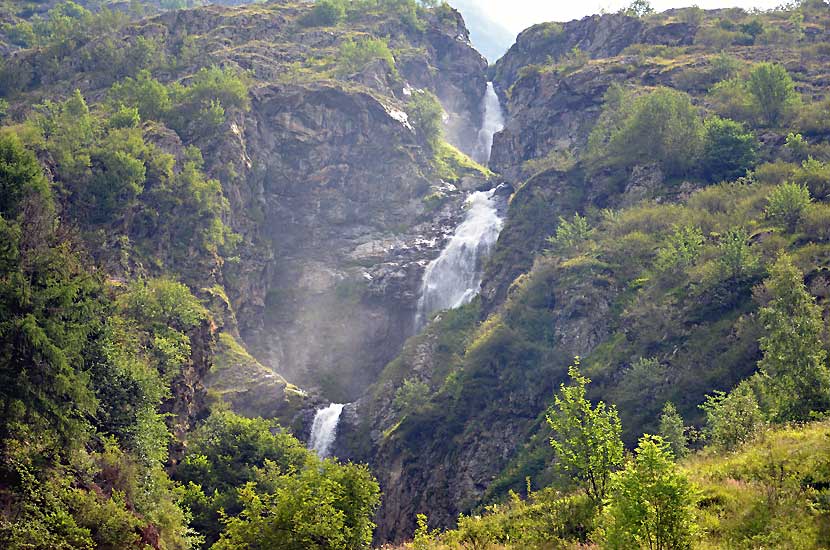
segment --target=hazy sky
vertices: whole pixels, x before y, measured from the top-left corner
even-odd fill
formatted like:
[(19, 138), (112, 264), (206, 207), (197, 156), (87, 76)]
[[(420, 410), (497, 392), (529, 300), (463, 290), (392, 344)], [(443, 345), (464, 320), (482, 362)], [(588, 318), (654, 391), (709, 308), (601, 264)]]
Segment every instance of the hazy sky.
[[(517, 33), (535, 23), (547, 21), (566, 21), (597, 13), (604, 8), (608, 11), (615, 11), (630, 4), (630, 0), (475, 0), (475, 4), (494, 21), (498, 22), (512, 32)], [(651, 0), (651, 4), (657, 11), (693, 5), (708, 9), (734, 7), (769, 9), (782, 4), (782, 0)]]

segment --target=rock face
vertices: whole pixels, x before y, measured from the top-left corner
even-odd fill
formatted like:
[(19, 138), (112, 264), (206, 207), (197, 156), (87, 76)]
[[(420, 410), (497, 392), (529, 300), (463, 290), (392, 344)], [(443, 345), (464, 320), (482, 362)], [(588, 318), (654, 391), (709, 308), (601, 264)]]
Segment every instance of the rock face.
[(446, 233), (451, 230), (461, 193), (455, 186), (443, 186), (453, 199), (438, 211), (428, 212), (424, 198), (437, 190), (423, 171), (419, 144), (411, 126), (392, 109), (369, 94), (346, 91), (336, 86), (282, 86), (257, 89), (242, 135), (252, 166), (246, 183), (257, 191), (258, 208), (262, 211), (261, 238), (268, 243), (273, 259), (263, 263), (261, 272), (245, 274), (250, 284), (240, 289), (237, 308), (241, 335), (258, 359), (300, 386), (319, 387), (332, 399), (352, 400), (375, 378), (379, 370), (396, 355), (404, 339), (411, 333), (420, 276), (425, 261), (436, 252)]
[[(370, 64), (347, 84), (330, 81), (260, 85), (252, 93), (252, 110), (238, 115), (230, 126), (230, 138), (212, 149), (212, 164), (217, 170), (231, 164), (239, 178), (225, 189), (233, 208), (232, 224), (248, 242), (238, 266), (226, 266), (227, 280), (242, 339), (260, 362), (301, 387), (320, 392), (332, 401), (351, 401), (359, 396), (412, 333), (421, 275), (426, 264), (436, 255), (459, 218), (465, 192), (484, 184), (475, 178), (448, 184), (435, 176), (422, 141), (406, 113), (406, 101), (416, 88), (432, 90), (446, 108), (447, 137), (464, 151), (473, 147), (482, 115), (479, 108), (486, 87), (484, 59), (471, 47), (463, 21), (455, 11), (448, 17), (433, 18), (421, 33), (388, 21), (379, 30), (394, 42), (421, 47), (420, 53), (403, 55), (397, 61), (400, 77), (394, 76), (384, 64)], [(293, 39), (314, 48), (331, 47), (338, 38), (327, 31), (307, 29)], [(263, 25), (254, 18), (241, 21), (244, 30), (234, 33), (234, 40), (252, 38)], [(263, 76), (282, 70), (282, 63), (252, 69)], [(289, 25), (278, 17), (274, 26)]]
[[(385, 498), (378, 519), (378, 541), (399, 540), (411, 536), (416, 514), (427, 513), (432, 527), (451, 526), (460, 512), (468, 513), (505, 488), (522, 445), (533, 434), (543, 434), (543, 414), (574, 356), (589, 356), (617, 335), (613, 310), (622, 291), (604, 264), (587, 260), (562, 267), (542, 254), (560, 219), (588, 209), (621, 208), (644, 200), (671, 201), (691, 191), (691, 184), (680, 181), (669, 186), (657, 166), (646, 165), (616, 172), (589, 170), (579, 160), (603, 107), (605, 93), (613, 83), (622, 81), (638, 87), (669, 86), (689, 90), (695, 103), (703, 104), (705, 91), (679, 86), (690, 73), (700, 74), (711, 64), (716, 52), (693, 50), (667, 62), (655, 56), (642, 55), (634, 45), (678, 46), (692, 44), (696, 29), (684, 23), (667, 22), (671, 17), (644, 20), (607, 14), (560, 25), (540, 25), (525, 31), (493, 71), (494, 82), (508, 110), (505, 130), (496, 135), (490, 167), (516, 186), (499, 240), (486, 271), (478, 310), (458, 313), (476, 318), (460, 329), (455, 319), (434, 322), (423, 334), (409, 341), (402, 354), (388, 366), (377, 383), (343, 417), (336, 447), (337, 455), (369, 461), (381, 482)], [(420, 409), (408, 411), (395, 404), (395, 395), (408, 379), (424, 383), (431, 393)], [(740, 53), (745, 60), (754, 61), (768, 58), (770, 52), (761, 47)], [(585, 54), (574, 61), (567, 59), (576, 46)], [(817, 74), (803, 75), (806, 82), (820, 78)], [(542, 435), (538, 449), (550, 447)], [(528, 459), (550, 460), (549, 454)]]

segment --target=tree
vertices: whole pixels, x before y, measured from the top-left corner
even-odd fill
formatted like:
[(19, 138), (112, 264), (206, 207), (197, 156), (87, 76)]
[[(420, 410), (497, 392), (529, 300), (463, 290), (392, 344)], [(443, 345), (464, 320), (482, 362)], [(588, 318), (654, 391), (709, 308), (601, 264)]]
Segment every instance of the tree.
[(547, 421), (554, 433), (551, 442), (557, 456), (556, 466), (575, 480), (596, 504), (600, 504), (606, 496), (609, 481), (612, 471), (622, 463), (624, 450), (621, 438), (621, 424), (615, 407), (599, 402), (594, 408), (586, 398), (586, 387), (591, 381), (579, 372), (579, 361), (577, 357), (573, 366), (569, 367), (570, 385), (562, 384), (553, 407), (548, 411)]
[(575, 212), (572, 221), (560, 216), (555, 236), (549, 237), (546, 241), (558, 252), (563, 252), (576, 249), (588, 240), (591, 232), (591, 228), (586, 218)]
[(659, 434), (668, 445), (676, 458), (684, 458), (688, 453), (688, 440), (686, 434), (686, 430), (682, 418), (675, 407), (671, 402), (666, 402), (662, 411), (659, 423)]
[(643, 17), (654, 13), (654, 9), (648, 0), (633, 0), (630, 5), (622, 10), (623, 14), (633, 17)]
[(773, 399), (775, 417), (781, 420), (806, 420), (815, 412), (822, 412), (830, 409), (830, 371), (827, 366), (827, 353), (823, 346), (824, 322), (821, 309), (807, 290), (803, 275), (787, 255), (782, 255), (771, 268), (769, 278), (764, 284), (771, 301), (761, 309), (760, 317), (767, 334), (760, 339), (760, 347), (764, 354), (758, 365), (765, 377)]
[(7, 219), (12, 219), (17, 216), (21, 202), (29, 192), (38, 192), (48, 195), (48, 184), (43, 175), (42, 170), (34, 154), (24, 148), (16, 134), (3, 132), (0, 136), (0, 214)]
[(606, 533), (604, 548), (616, 550), (646, 549), (651, 550), (681, 550), (690, 548), (695, 529), (694, 518), (694, 508), (696, 497), (693, 487), (684, 475), (679, 472), (672, 459), (672, 454), (667, 443), (657, 436), (644, 435), (637, 446), (635, 459), (629, 463), (623, 471), (614, 474), (609, 503), (606, 512), (609, 524)]
[(786, 69), (781, 65), (770, 63), (760, 63), (750, 73), (747, 85), (763, 122), (770, 126), (775, 126), (781, 122), (788, 109), (797, 99), (794, 83)]
[(238, 516), (227, 518), (225, 530), (217, 544), (212, 547), (217, 550), (252, 550), (264, 548), (275, 548), (313, 550), (357, 550), (370, 547), (374, 525), (372, 518), (380, 501), (379, 487), (367, 467), (350, 464), (340, 465), (329, 460), (324, 461), (311, 457), (307, 466), (297, 473), (286, 472), (270, 462), (258, 474), (256, 483), (248, 483), (239, 493), (243, 508)]
[(793, 232), (802, 218), (805, 211), (811, 202), (810, 192), (806, 186), (790, 182), (785, 182), (774, 189), (767, 199), (766, 216), (786, 231)]
[(317, 0), (312, 9), (301, 21), (303, 25), (310, 26), (331, 26), (335, 25), (345, 18), (346, 12), (346, 4), (344, 0)]
[(757, 154), (757, 141), (754, 135), (744, 129), (743, 125), (735, 121), (718, 117), (713, 117), (705, 121), (705, 135), (703, 151), (701, 161), (705, 177), (711, 182), (730, 181), (742, 176), (755, 165)]
[(444, 110), (437, 98), (430, 91), (416, 91), (412, 96), (407, 106), (407, 110), (414, 126), (433, 153), (437, 152), (443, 137), (443, 120)]
[(705, 403), (700, 407), (706, 414), (706, 427), (705, 434), (709, 442), (719, 448), (726, 450), (734, 450), (745, 442), (752, 439), (764, 423), (763, 417), (753, 390), (749, 383), (744, 381), (728, 394), (721, 391), (716, 391), (711, 395), (707, 395)]
[(702, 249), (705, 240), (701, 231), (698, 227), (690, 226), (675, 226), (673, 231), (666, 239), (664, 246), (658, 251), (655, 263), (657, 269), (663, 272), (675, 272), (691, 266), (697, 259)]
[(237, 490), (256, 480), (256, 470), (270, 464), (280, 472), (296, 472), (304, 468), (311, 455), (294, 437), (279, 430), (275, 423), (260, 419), (250, 419), (239, 416), (229, 411), (219, 411), (213, 413), (205, 422), (190, 434), (190, 440), (187, 454), (175, 474), (178, 480), (191, 486), (187, 499), (194, 514), (194, 524), (209, 543), (217, 541), (222, 529), (218, 509), (232, 515), (239, 513), (244, 507)]
[(608, 147), (613, 164), (624, 166), (657, 161), (668, 175), (684, 175), (694, 166), (700, 155), (704, 138), (703, 124), (688, 94), (668, 88), (660, 88), (635, 100), (630, 113), (621, 123), (618, 129), (612, 133)]

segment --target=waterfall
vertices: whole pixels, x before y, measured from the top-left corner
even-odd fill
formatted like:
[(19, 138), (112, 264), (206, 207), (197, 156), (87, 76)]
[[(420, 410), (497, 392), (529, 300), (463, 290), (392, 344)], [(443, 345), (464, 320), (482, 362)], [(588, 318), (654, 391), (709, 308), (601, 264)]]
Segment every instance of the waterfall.
[(329, 456), (330, 449), (335, 440), (337, 428), (344, 404), (332, 404), (326, 407), (317, 410), (313, 421), (310, 439), (309, 438), (308, 448), (315, 451), (321, 458), (325, 458)]
[(484, 112), (484, 119), (481, 129), (479, 130), (477, 143), (473, 154), (474, 160), (485, 166), (489, 163), (493, 143), (494, 135), (504, 129), (504, 118), (499, 98), (492, 82), (488, 82), (486, 92), (482, 104), (482, 108)]
[(495, 189), (485, 192), (480, 191), (471, 194), (466, 201), (467, 209), (464, 221), (460, 224), (441, 254), (426, 267), (417, 308), (416, 323), (416, 330), (420, 330), (435, 312), (446, 309), (459, 307), (471, 301), (477, 294), (480, 288), (483, 263), (496, 243), (503, 224), (498, 212), (498, 197)]

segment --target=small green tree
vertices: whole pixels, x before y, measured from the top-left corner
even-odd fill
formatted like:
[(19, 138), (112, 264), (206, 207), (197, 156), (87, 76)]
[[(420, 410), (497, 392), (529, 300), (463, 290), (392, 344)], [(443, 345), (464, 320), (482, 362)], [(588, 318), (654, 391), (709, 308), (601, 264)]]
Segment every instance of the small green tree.
[(659, 424), (659, 434), (669, 446), (675, 457), (680, 458), (684, 458), (688, 453), (688, 441), (683, 420), (676, 408), (671, 402), (666, 402), (661, 414)]
[(766, 214), (768, 218), (781, 227), (791, 232), (795, 230), (805, 211), (811, 202), (810, 192), (806, 186), (790, 182), (785, 182), (774, 189), (767, 199)]
[(21, 202), (28, 193), (35, 191), (48, 194), (48, 184), (43, 175), (42, 170), (34, 154), (24, 148), (16, 134), (8, 133), (1, 133), (0, 138), (0, 214), (9, 220), (17, 216)]
[(591, 228), (586, 218), (575, 212), (571, 222), (560, 215), (559, 220), (559, 224), (557, 228), (555, 236), (550, 237), (546, 240), (555, 250), (560, 252), (577, 248), (585, 242), (590, 237)]
[(443, 138), (443, 117), (444, 111), (438, 99), (430, 91), (418, 91), (413, 94), (407, 106), (407, 110), (413, 125), (432, 152), (434, 153), (438, 150)]
[(762, 121), (769, 126), (778, 125), (783, 119), (789, 108), (796, 102), (798, 97), (795, 90), (794, 82), (785, 68), (781, 65), (770, 63), (760, 63), (750, 73), (748, 83), (748, 90), (752, 96)]
[(701, 164), (705, 177), (711, 182), (730, 181), (745, 175), (747, 171), (754, 166), (757, 158), (757, 140), (751, 132), (746, 131), (741, 124), (732, 120), (717, 117), (713, 117), (705, 121), (705, 137)]
[(633, 0), (629, 6), (620, 11), (626, 15), (640, 18), (654, 13), (654, 9), (648, 0)]
[(346, 15), (346, 4), (345, 0), (317, 0), (312, 9), (307, 15), (302, 18), (301, 23), (307, 26), (331, 26), (335, 25), (344, 19)]
[(745, 442), (752, 439), (764, 423), (763, 417), (754, 392), (749, 384), (745, 380), (728, 394), (721, 391), (717, 391), (707, 397), (701, 408), (706, 413), (706, 425), (705, 436), (712, 445), (725, 450), (733, 450)]
[(760, 265), (759, 259), (749, 244), (749, 236), (744, 228), (734, 228), (727, 231), (719, 243), (717, 251), (718, 274), (722, 280), (738, 280), (756, 275)]
[(704, 133), (703, 126), (697, 111), (688, 95), (682, 92), (667, 88), (660, 88), (635, 100), (629, 115), (621, 122), (619, 129), (612, 133), (608, 146), (612, 164), (622, 166), (629, 166), (639, 163), (658, 162), (668, 175), (681, 175), (686, 173), (696, 164), (702, 149)]
[(695, 491), (685, 476), (679, 472), (672, 459), (672, 454), (667, 443), (657, 436), (644, 435), (637, 446), (635, 459), (622, 471), (614, 474), (609, 502), (606, 512), (609, 525), (606, 531), (604, 548), (616, 550), (683, 550), (691, 548), (695, 527), (694, 517)]
[(830, 198), (830, 164), (808, 157), (802, 164), (801, 168), (797, 169), (792, 180), (796, 183), (807, 187), (811, 196), (820, 201), (824, 201)]
[(765, 375), (775, 409), (775, 417), (781, 420), (804, 420), (809, 418), (812, 412), (822, 412), (830, 409), (830, 371), (827, 366), (827, 354), (823, 346), (823, 335), (825, 327), (821, 309), (806, 289), (803, 275), (787, 255), (782, 255), (771, 268), (769, 279), (764, 283), (771, 300), (768, 305), (761, 309), (760, 316), (767, 333), (759, 340), (764, 355), (759, 364), (760, 371)]
[(379, 60), (385, 63), (391, 73), (397, 76), (397, 71), (395, 61), (387, 42), (377, 38), (364, 38), (360, 40), (348, 40), (342, 43), (338, 53), (335, 72), (339, 77), (345, 77), (361, 71), (371, 62)]
[(615, 406), (607, 406), (601, 401), (594, 408), (586, 398), (586, 388), (590, 381), (579, 372), (579, 358), (569, 370), (570, 385), (562, 384), (554, 405), (548, 412), (547, 421), (554, 434), (550, 442), (556, 452), (557, 460), (556, 466), (576, 481), (598, 506), (606, 496), (612, 471), (622, 463), (624, 450), (621, 438), (621, 425)]
[(705, 240), (700, 229), (693, 226), (675, 226), (674, 230), (667, 238), (663, 247), (658, 251), (655, 263), (659, 270), (669, 272), (687, 268), (695, 262), (700, 254)]

